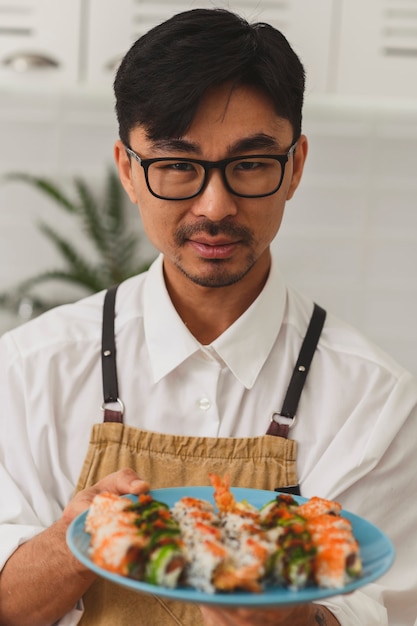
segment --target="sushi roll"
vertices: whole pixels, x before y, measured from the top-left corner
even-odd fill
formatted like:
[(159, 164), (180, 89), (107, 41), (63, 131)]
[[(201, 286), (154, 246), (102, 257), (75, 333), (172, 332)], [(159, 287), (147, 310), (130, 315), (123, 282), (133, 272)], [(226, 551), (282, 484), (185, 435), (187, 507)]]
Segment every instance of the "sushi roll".
[(90, 508), (86, 519), (85, 530), (92, 535), (89, 552), (91, 559), (99, 566), (122, 575), (128, 575), (130, 562), (137, 557), (137, 549), (144, 545), (143, 538), (139, 537), (134, 524), (136, 517), (134, 513), (127, 510), (129, 506), (129, 501), (114, 494), (108, 493), (102, 493), (95, 496)]
[(260, 513), (261, 524), (268, 534), (276, 543), (276, 551), (271, 555), (268, 566), (268, 577), (270, 581), (294, 590), (302, 589), (314, 581), (314, 561), (316, 554), (316, 550), (304, 518), (298, 514), (298, 506), (296, 501), (289, 495), (282, 494), (261, 508)]
[(313, 497), (308, 500), (297, 508), (297, 513), (306, 519), (314, 518), (326, 514), (339, 516), (342, 508), (340, 503), (313, 496)]
[(361, 575), (362, 565), (358, 543), (354, 537), (349, 520), (342, 517), (329, 514), (324, 514), (307, 521), (307, 526), (317, 548), (317, 553), (315, 561), (315, 578), (318, 585), (325, 588), (341, 588)]
[(184, 550), (187, 563), (185, 571), (185, 577), (187, 584), (199, 590), (214, 594), (217, 588), (217, 580), (221, 573), (229, 570), (232, 566), (231, 560), (228, 550), (222, 543), (218, 516), (214, 510), (214, 506), (210, 503), (196, 498), (184, 497), (177, 502), (172, 509), (172, 515), (179, 525), (184, 546)]
[(316, 555), (316, 547), (310, 534), (304, 523), (300, 523), (296, 517), (292, 523), (286, 523), (283, 529), (283, 533), (279, 535), (277, 543), (278, 548), (274, 563), (273, 580), (279, 584), (283, 585), (293, 590), (299, 590), (314, 583), (314, 567)]
[(94, 498), (87, 517), (85, 528), (91, 534), (90, 557), (98, 566), (118, 574), (153, 584), (166, 586), (171, 588), (176, 587), (185, 567), (185, 560), (179, 526), (173, 518), (166, 504), (155, 501), (149, 494), (139, 495), (137, 503), (133, 503), (128, 499), (110, 494), (100, 494)]
[(268, 577), (271, 582), (296, 590), (304, 588), (314, 582), (314, 562), (316, 551), (311, 535), (307, 529), (305, 519), (298, 513), (299, 505), (289, 494), (279, 494), (276, 498), (260, 508), (260, 517), (262, 526), (267, 532), (269, 537), (275, 540), (276, 546), (276, 552), (270, 557)]
[(305, 520), (298, 512), (298, 506), (295, 500), (290, 495), (279, 495), (273, 500), (265, 504), (259, 511), (261, 526), (270, 531), (275, 531), (278, 535), (283, 532), (283, 527), (297, 523), (303, 524)]
[(265, 564), (270, 553), (275, 547), (266, 537), (258, 522), (260, 512), (246, 503), (237, 503), (230, 491), (227, 480), (211, 475), (216, 485), (214, 495), (218, 511), (208, 502), (185, 497), (173, 506), (173, 515), (180, 525), (185, 546), (187, 559), (186, 578), (188, 584), (200, 590), (210, 593), (218, 591), (231, 591), (239, 589), (254, 592), (262, 591), (261, 581), (265, 573)]
[[(223, 478), (215, 474), (208, 474), (214, 489), (214, 498), (218, 508), (224, 546), (228, 548), (233, 560), (233, 570), (228, 572), (227, 580), (231, 589), (239, 588), (254, 592), (258, 592), (262, 590), (271, 557), (276, 551), (276, 544), (265, 532), (260, 523), (260, 517), (259, 510), (247, 502), (237, 502), (230, 490), (230, 481), (227, 475)], [(222, 585), (226, 584), (222, 579)]]
[(85, 530), (92, 535), (104, 525), (108, 524), (117, 517), (119, 513), (124, 512), (129, 504), (129, 501), (114, 494), (105, 492), (96, 495), (92, 502), (86, 519)]
[[(267, 534), (259, 523), (259, 513), (254, 513), (251, 508), (247, 508), (243, 505), (232, 512), (223, 513), (220, 517), (221, 530), (224, 544), (229, 550), (233, 557), (235, 583), (235, 587), (243, 588), (252, 591), (261, 591), (264, 579), (267, 573), (268, 565), (271, 555), (276, 552), (276, 544)], [(229, 581), (234, 580), (231, 575)]]

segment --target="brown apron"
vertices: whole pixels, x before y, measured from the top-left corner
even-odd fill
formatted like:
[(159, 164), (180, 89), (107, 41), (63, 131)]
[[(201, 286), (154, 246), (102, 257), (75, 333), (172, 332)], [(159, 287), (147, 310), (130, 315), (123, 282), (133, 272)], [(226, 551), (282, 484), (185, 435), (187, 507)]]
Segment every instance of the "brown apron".
[[(316, 305), (287, 393), (282, 412), (273, 416), (266, 436), (246, 438), (215, 438), (176, 436), (138, 430), (123, 424), (123, 411), (108, 410), (105, 404), (117, 401), (123, 406), (118, 396), (114, 331), (114, 304), (116, 289), (107, 291), (104, 308), (102, 353), (104, 404), (104, 421), (93, 426), (89, 447), (76, 490), (81, 490), (92, 485), (110, 473), (125, 467), (133, 468), (139, 475), (151, 482), (152, 489), (190, 485), (209, 485), (208, 473), (229, 474), (232, 485), (253, 488), (299, 493), (296, 469), (296, 442), (286, 438), (324, 322), (325, 311)], [(80, 626), (204, 626), (198, 605), (183, 603), (131, 591), (99, 577), (83, 597), (85, 609)]]

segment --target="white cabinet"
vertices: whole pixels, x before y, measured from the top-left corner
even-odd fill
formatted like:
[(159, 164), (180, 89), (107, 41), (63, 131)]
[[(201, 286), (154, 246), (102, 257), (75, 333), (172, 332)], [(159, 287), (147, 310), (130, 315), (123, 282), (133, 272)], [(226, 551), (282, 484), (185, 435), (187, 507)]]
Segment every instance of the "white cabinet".
[(230, 4), (232, 8), (241, 13), (250, 21), (264, 21), (270, 23), (283, 32), (305, 66), (307, 78), (307, 93), (326, 93), (329, 89), (329, 78), (331, 74), (334, 57), (332, 52), (334, 17), (337, 4), (341, 0), (261, 0), (257, 3), (250, 0), (238, 0), (234, 2), (225, 2), (226, 9)]
[(134, 41), (151, 28), (178, 12), (198, 7), (224, 7), (241, 14), (250, 21), (268, 21), (284, 33), (304, 63), (307, 74), (307, 93), (373, 96), (417, 97), (417, 0), (216, 0), (175, 0), (94, 0), (0, 0), (0, 85), (19, 84), (29, 87), (75, 85), (112, 94), (112, 83), (120, 60)]
[(82, 0), (0, 0), (0, 84), (21, 84), (38, 88), (47, 85), (63, 84), (72, 85), (78, 81), (80, 54), (80, 33)]
[(197, 7), (202, 8), (224, 7), (241, 14), (250, 21), (267, 21), (283, 31), (306, 65), (309, 91), (323, 92), (328, 90), (329, 65), (332, 58), (330, 47), (332, 39), (331, 33), (335, 0), (256, 0), (219, 0), (215, 3), (211, 0), (200, 0), (197, 5), (195, 0), (178, 0), (174, 3), (170, 0), (105, 0), (89, 0), (87, 21), (89, 28), (86, 49), (85, 80), (90, 85), (110, 88), (114, 77), (114, 73), (119, 61), (133, 42), (152, 27), (179, 12)]
[(141, 3), (133, 0), (106, 0), (105, 4), (103, 0), (89, 0), (87, 7), (87, 22), (89, 26), (85, 44), (84, 79), (88, 85), (111, 88), (115, 72), (122, 57), (136, 38), (137, 28), (137, 13), (140, 8)]
[(417, 98), (417, 0), (343, 0), (340, 23), (339, 63), (335, 87), (336, 92), (345, 95), (382, 96), (404, 98)]

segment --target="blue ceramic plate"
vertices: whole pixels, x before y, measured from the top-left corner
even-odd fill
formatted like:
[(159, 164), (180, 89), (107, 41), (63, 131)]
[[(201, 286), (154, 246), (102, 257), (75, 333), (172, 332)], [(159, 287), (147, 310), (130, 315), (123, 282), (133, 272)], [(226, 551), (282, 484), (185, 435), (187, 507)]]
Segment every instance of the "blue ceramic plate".
[[(343, 516), (351, 521), (354, 534), (360, 544), (363, 567), (363, 574), (360, 578), (340, 589), (324, 589), (317, 587), (311, 587), (297, 591), (272, 586), (267, 588), (261, 593), (236, 592), (211, 594), (184, 587), (172, 589), (141, 582), (109, 572), (95, 565), (91, 560), (88, 553), (90, 536), (84, 529), (87, 511), (76, 518), (69, 527), (67, 535), (67, 542), (74, 556), (88, 568), (104, 578), (134, 591), (149, 593), (163, 597), (202, 604), (254, 607), (284, 605), (309, 602), (351, 592), (380, 578), (392, 565), (394, 558), (394, 550), (391, 542), (383, 532), (367, 521), (346, 511), (342, 511)], [(180, 499), (185, 496), (200, 498), (213, 502), (213, 487), (184, 487), (154, 490), (150, 492), (153, 497), (171, 507)], [(277, 495), (275, 492), (241, 488), (231, 488), (237, 501), (246, 500), (251, 504), (259, 508)], [(297, 502), (305, 502), (305, 498), (293, 496)]]

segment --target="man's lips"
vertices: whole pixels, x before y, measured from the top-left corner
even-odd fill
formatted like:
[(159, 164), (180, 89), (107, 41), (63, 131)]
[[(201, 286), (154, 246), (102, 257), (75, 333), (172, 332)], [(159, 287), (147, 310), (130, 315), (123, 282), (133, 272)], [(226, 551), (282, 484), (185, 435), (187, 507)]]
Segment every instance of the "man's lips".
[(194, 248), (200, 256), (211, 259), (215, 258), (219, 258), (221, 259), (226, 258), (232, 255), (239, 243), (239, 241), (221, 240), (212, 241), (201, 238), (196, 239), (189, 239), (187, 243)]
[(175, 242), (178, 248), (186, 246), (192, 248), (197, 255), (201, 258), (212, 259), (225, 259), (231, 257), (236, 251), (238, 247), (244, 246), (248, 247), (252, 244), (253, 238), (251, 231), (248, 228), (234, 224), (232, 221), (212, 222), (207, 219), (202, 219), (198, 223), (179, 226), (175, 233)]

